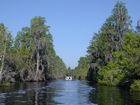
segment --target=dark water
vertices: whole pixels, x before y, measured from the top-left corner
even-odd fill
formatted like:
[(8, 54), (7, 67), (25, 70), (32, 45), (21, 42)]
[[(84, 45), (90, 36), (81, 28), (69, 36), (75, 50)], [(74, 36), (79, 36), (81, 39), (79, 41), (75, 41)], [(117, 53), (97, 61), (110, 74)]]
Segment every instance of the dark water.
[(140, 105), (140, 92), (138, 92), (132, 93), (127, 90), (114, 87), (102, 86), (97, 86), (92, 83), (93, 82), (75, 80), (73, 81), (58, 80), (58, 81), (47, 82), (33, 83), (16, 83), (11, 85), (11, 87), (0, 88), (0, 105)]

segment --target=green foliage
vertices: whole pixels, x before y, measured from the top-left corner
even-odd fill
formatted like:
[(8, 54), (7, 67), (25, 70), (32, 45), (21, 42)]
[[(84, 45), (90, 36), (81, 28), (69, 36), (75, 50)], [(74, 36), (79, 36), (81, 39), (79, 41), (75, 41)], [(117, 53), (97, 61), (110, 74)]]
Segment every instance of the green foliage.
[(72, 76), (73, 75), (71, 67), (68, 67), (66, 71), (66, 75), (68, 76)]
[[(31, 19), (31, 27), (25, 27), (21, 29), (23, 30), (19, 32), (16, 38), (15, 45), (17, 51), (15, 51), (17, 60), (21, 60), (21, 63), (17, 62), (20, 68), (25, 70), (23, 71), (28, 73), (27, 77), (28, 75), (32, 75), (32, 79), (36, 81), (40, 80), (42, 78), (48, 79), (55, 78), (62, 78), (63, 75), (65, 75), (65, 65), (61, 59), (57, 56), (53, 47), (53, 43), (52, 36), (49, 31), (49, 26), (46, 26), (45, 23), (46, 22), (45, 18), (40, 16), (37, 16)], [(32, 74), (28, 74), (31, 72), (32, 72)], [(24, 76), (24, 78), (28, 78), (26, 77)], [(30, 71), (26, 70), (29, 69)]]
[(2, 57), (2, 59), (0, 62), (0, 79), (2, 79), (2, 72), (1, 72), (4, 68), (8, 69), (3, 72), (4, 76), (8, 76), (7, 80), (3, 80), (5, 81), (10, 80), (15, 80), (12, 78), (14, 78), (19, 81), (41, 81), (50, 79), (54, 79), (63, 78), (66, 74), (66, 67), (64, 63), (60, 57), (56, 55), (56, 53), (54, 49), (53, 41), (51, 33), (49, 31), (50, 26), (48, 26), (47, 27), (45, 18), (40, 16), (36, 16), (32, 18), (30, 23), (30, 27), (23, 27), (21, 31), (19, 31), (15, 39), (14, 44), (12, 44), (12, 39), (10, 35), (12, 35), (10, 33), (4, 25), (5, 24), (0, 24), (0, 57)]
[(99, 84), (110, 85), (118, 85), (120, 81), (121, 80), (125, 77), (125, 73), (122, 72), (122, 70), (120, 70), (119, 65), (115, 62), (111, 61), (109, 62), (108, 62), (107, 66), (103, 66), (99, 69), (98, 74), (98, 82)]
[(140, 78), (140, 62), (139, 64), (140, 58), (140, 52), (139, 54), (140, 48), (140, 37), (138, 29), (139, 29), (139, 20), (136, 29), (137, 27), (137, 32), (129, 29), (131, 26), (132, 21), (131, 21), (124, 3), (120, 2), (117, 2), (113, 10), (112, 11), (112, 15), (108, 18), (107, 18), (105, 22), (101, 28), (98, 33), (95, 33), (91, 41), (87, 51), (89, 55), (90, 59), (89, 69), (87, 74), (88, 80), (92, 80), (96, 81), (100, 84), (109, 85), (129, 86), (131, 85), (133, 80), (136, 80)]
[(7, 71), (4, 71), (6, 64), (5, 66), (5, 61), (6, 61), (9, 55), (8, 56), (8, 52), (10, 52), (10, 49), (12, 45), (13, 39), (12, 41), (12, 36), (10, 32), (8, 30), (4, 25), (5, 24), (0, 23), (0, 81), (1, 81), (3, 77), (2, 78), (2, 73)]
[(65, 64), (62, 59), (58, 56), (56, 56), (54, 62), (54, 66), (52, 72), (53, 72), (52, 76), (53, 74), (52, 78), (56, 79), (65, 78), (67, 70)]
[(132, 80), (134, 80), (140, 77), (140, 69), (139, 63), (140, 57), (139, 53), (140, 49), (139, 47), (140, 41), (140, 35), (132, 31), (129, 31), (127, 35), (125, 36), (123, 46), (121, 51), (117, 51), (112, 53), (114, 58), (113, 63), (112, 61), (108, 62), (107, 66), (103, 66), (99, 69), (98, 74), (98, 81), (100, 84), (111, 85), (120, 85), (125, 86), (127, 82), (129, 86), (132, 82)]
[[(132, 21), (130, 20), (130, 16), (128, 16), (128, 13), (124, 3), (120, 2), (117, 2), (114, 8), (113, 8), (111, 16), (108, 17), (105, 22), (102, 26), (98, 33), (95, 33), (91, 41), (87, 51), (90, 57), (90, 62), (91, 62), (88, 73), (87, 77), (90, 77), (87, 79), (96, 81), (97, 75), (99, 71), (100, 75), (104, 75), (100, 73), (103, 72), (107, 74), (107, 76), (103, 78), (106, 80), (101, 81), (100, 82), (100, 83), (104, 81), (105, 82), (104, 84), (118, 84), (118, 81), (121, 79), (114, 80), (117, 81), (116, 83), (113, 83), (108, 79), (109, 81), (108, 82), (110, 83), (107, 83), (106, 79), (111, 77), (113, 72), (114, 73), (117, 71), (113, 69), (113, 67), (107, 62), (114, 61), (114, 57), (112, 56), (116, 56), (118, 60), (126, 54), (124, 52), (120, 53), (118, 53), (118, 51), (122, 51), (122, 47), (124, 40), (125, 35), (126, 35), (129, 30), (129, 28), (131, 25)], [(118, 74), (123, 77), (123, 73), (117, 73), (117, 74)], [(125, 59), (122, 63), (126, 63)], [(121, 67), (117, 66), (119, 70)], [(107, 70), (110, 68), (111, 68), (111, 70)], [(118, 76), (117, 78), (122, 78)], [(101, 80), (103, 79), (99, 79), (97, 80)], [(120, 61), (119, 63), (121, 63)], [(113, 75), (116, 75), (114, 74)]]
[(140, 80), (134, 80), (134, 82), (135, 83), (131, 84), (130, 89), (132, 91), (140, 91)]
[(76, 67), (75, 68), (73, 72), (75, 73), (73, 73), (75, 78), (78, 79), (86, 79), (88, 69), (88, 65), (89, 59), (88, 57), (80, 57), (79, 61), (78, 62), (78, 66)]

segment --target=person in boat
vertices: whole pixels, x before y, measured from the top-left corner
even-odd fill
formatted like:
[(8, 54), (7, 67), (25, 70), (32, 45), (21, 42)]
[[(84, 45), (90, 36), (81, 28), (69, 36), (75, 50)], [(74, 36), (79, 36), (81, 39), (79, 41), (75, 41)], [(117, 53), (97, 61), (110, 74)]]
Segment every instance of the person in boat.
[(69, 80), (72, 80), (72, 76), (71, 77), (70, 75)]

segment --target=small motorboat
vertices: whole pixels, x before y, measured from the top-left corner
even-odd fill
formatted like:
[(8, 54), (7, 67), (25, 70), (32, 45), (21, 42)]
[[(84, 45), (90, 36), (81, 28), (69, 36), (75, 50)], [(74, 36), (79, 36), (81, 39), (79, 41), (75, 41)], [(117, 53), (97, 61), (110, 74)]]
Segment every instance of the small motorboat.
[(72, 76), (66, 76), (65, 80), (72, 80)]

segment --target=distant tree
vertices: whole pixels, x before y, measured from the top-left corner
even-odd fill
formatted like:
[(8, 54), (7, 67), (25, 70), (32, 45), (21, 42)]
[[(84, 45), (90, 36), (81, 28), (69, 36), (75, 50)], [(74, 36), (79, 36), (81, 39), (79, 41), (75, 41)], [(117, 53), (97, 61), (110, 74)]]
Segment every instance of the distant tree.
[(70, 65), (67, 69), (66, 75), (70, 76), (71, 74), (71, 69)]
[(67, 70), (66, 66), (62, 59), (58, 56), (56, 56), (54, 62), (54, 67), (52, 71), (53, 72), (53, 76), (51, 76), (55, 79), (65, 78)]
[(76, 69), (73, 70), (74, 74), (74, 77), (77, 79), (86, 79), (86, 77), (88, 69), (89, 58), (87, 57), (80, 57), (79, 61), (78, 62), (78, 66), (74, 68)]

